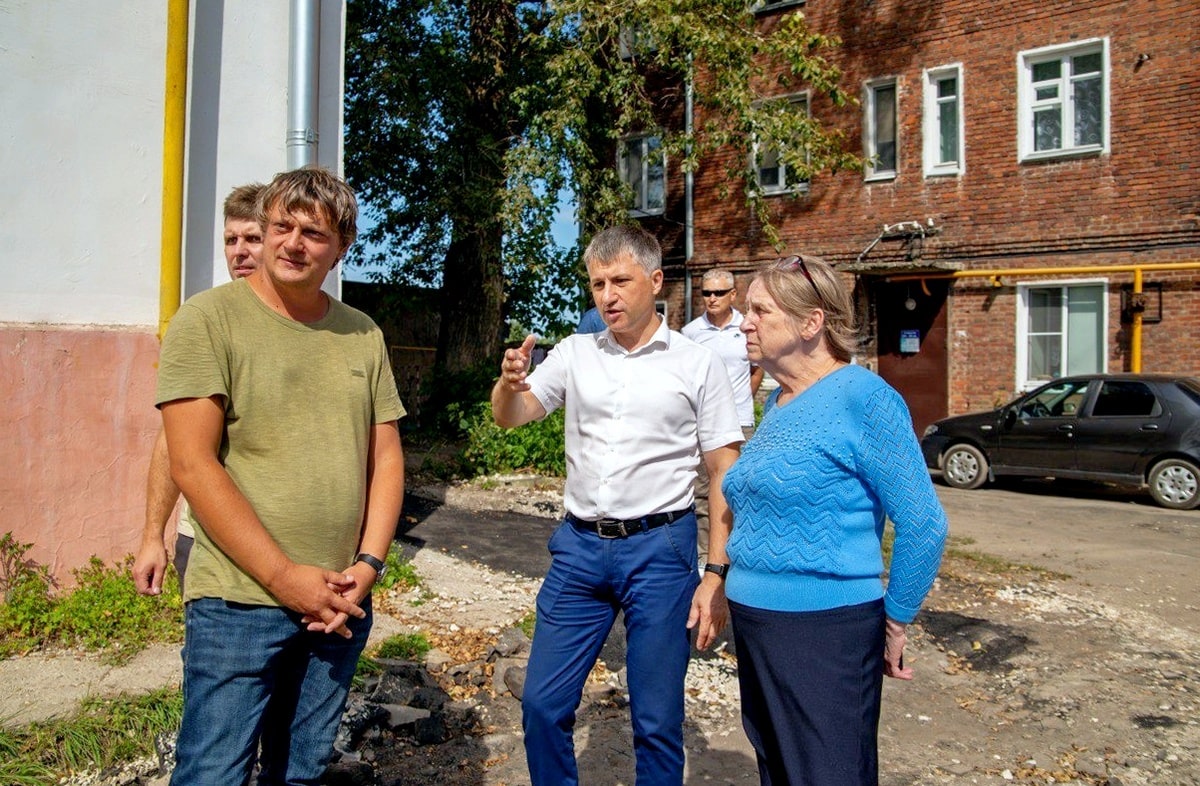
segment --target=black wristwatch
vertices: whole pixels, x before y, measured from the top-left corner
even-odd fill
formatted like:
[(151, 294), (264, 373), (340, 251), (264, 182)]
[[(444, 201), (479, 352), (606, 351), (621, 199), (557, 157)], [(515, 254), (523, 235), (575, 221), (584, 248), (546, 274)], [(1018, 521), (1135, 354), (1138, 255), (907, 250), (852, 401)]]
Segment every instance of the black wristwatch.
[(355, 557), (355, 562), (362, 562), (373, 568), (377, 572), (376, 580), (382, 579), (387, 572), (388, 568), (385, 562), (367, 553), (360, 553)]
[(707, 572), (713, 573), (724, 579), (729, 571), (730, 565), (726, 564), (706, 563), (704, 570)]

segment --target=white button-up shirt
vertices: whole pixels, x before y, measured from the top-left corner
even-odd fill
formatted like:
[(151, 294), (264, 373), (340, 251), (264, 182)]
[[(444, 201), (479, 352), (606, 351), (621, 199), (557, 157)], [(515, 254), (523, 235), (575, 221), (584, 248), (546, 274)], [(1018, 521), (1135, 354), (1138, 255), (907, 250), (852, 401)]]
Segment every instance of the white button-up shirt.
[(718, 327), (709, 320), (707, 312), (685, 325), (681, 331), (684, 336), (713, 350), (724, 363), (732, 385), (740, 423), (744, 427), (754, 426), (754, 408), (751, 387), (751, 369), (746, 348), (746, 336), (740, 329), (744, 316), (736, 309), (732, 309), (731, 319), (724, 327)]
[(602, 518), (633, 519), (688, 507), (693, 503), (693, 484), (701, 453), (743, 441), (730, 381), (722, 363), (714, 353), (667, 328), (664, 321), (647, 344), (630, 353), (616, 342), (610, 331), (565, 337), (527, 379), (532, 393), (549, 413), (565, 405), (565, 442), (567, 475), (564, 498), (565, 509), (587, 521)]

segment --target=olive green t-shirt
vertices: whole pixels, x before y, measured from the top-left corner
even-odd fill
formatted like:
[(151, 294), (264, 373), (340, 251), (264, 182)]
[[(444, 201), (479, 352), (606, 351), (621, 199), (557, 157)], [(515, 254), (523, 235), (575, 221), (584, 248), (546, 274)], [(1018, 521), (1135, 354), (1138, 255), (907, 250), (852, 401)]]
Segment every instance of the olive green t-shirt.
[[(369, 442), (372, 425), (396, 420), (406, 414), (397, 392), (382, 333), (367, 315), (332, 299), (327, 315), (315, 323), (300, 323), (277, 314), (258, 298), (244, 279), (208, 290), (189, 299), (172, 319), (161, 348), (156, 403), (218, 395), (224, 398), (225, 421), (218, 457), (271, 536), (294, 562), (342, 571), (352, 563), (360, 538), (365, 509)], [(185, 600), (212, 596), (235, 602), (278, 606), (278, 602), (257, 582), (226, 556), (204, 532), (204, 522), (196, 517), (196, 539), (189, 561)]]

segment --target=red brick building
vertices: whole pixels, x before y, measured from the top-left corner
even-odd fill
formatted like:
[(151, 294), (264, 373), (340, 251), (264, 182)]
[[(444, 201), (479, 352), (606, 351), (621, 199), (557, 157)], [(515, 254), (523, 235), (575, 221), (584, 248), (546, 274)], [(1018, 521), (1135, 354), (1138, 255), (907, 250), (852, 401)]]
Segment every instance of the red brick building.
[[(1073, 373), (1135, 370), (1200, 374), (1200, 189), (1195, 158), (1200, 150), (1200, 6), (1192, 0), (953, 2), (785, 2), (759, 3), (758, 24), (776, 26), (785, 14), (804, 13), (812, 29), (842, 38), (842, 47), (832, 58), (844, 72), (843, 87), (860, 95), (860, 105), (836, 108), (819, 94), (795, 93), (796, 106), (861, 142), (867, 170), (792, 183), (766, 150), (754, 164), (782, 229), (783, 253), (810, 252), (837, 264), (857, 293), (863, 339), (857, 361), (877, 370), (907, 398), (919, 431), (936, 418), (992, 406), (1045, 380)], [(664, 303), (673, 328), (701, 312), (699, 277), (713, 265), (734, 270), (742, 293), (755, 269), (780, 254), (766, 242), (739, 193), (720, 197), (728, 160), (705, 160), (690, 184), (677, 166), (647, 167), (653, 139), (627, 141), (621, 171), (638, 186), (640, 217), (667, 245)], [(1145, 300), (1138, 329), (1128, 304)], [(1143, 298), (1131, 298), (1137, 275)]]

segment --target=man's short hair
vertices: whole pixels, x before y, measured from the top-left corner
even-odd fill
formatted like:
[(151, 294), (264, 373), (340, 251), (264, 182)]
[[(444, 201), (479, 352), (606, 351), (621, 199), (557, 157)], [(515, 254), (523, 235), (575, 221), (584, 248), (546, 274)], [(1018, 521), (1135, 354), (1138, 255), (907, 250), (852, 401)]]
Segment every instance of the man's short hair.
[(732, 272), (719, 268), (711, 268), (706, 270), (702, 277), (702, 286), (719, 280), (723, 282), (727, 282), (730, 288), (736, 287), (736, 280)]
[(595, 263), (603, 265), (613, 262), (623, 255), (630, 254), (648, 275), (661, 268), (662, 251), (659, 241), (651, 234), (641, 227), (630, 225), (617, 225), (603, 230), (592, 239), (584, 253), (584, 265)]
[(352, 245), (357, 235), (357, 202), (353, 191), (343, 179), (323, 167), (308, 166), (277, 174), (259, 195), (257, 214), (260, 222), (266, 228), (268, 211), (277, 205), (286, 213), (300, 212), (307, 213), (322, 212), (341, 239), (344, 249)]
[(265, 188), (264, 184), (255, 182), (235, 187), (226, 198), (223, 205), (224, 220), (241, 220), (261, 222), (258, 213), (258, 199), (261, 191)]

